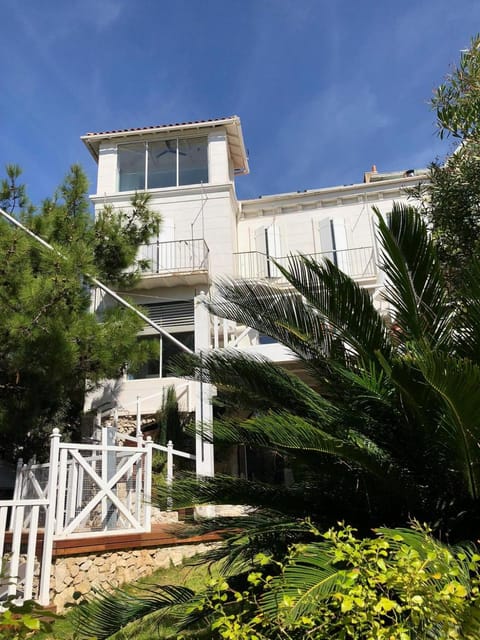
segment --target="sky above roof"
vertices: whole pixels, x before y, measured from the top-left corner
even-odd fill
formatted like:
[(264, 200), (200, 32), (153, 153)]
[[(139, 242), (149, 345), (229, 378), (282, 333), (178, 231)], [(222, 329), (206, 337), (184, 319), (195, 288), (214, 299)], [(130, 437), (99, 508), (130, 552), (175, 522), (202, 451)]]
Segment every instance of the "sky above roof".
[(473, 0), (417, 0), (413, 2), (364, 3), (357, 0), (174, 0), (78, 0), (68, 3), (63, 0), (2, 0), (0, 135), (0, 167), (12, 162), (21, 165), (31, 199), (36, 202), (52, 194), (72, 163), (81, 163), (95, 193), (96, 165), (79, 137), (89, 132), (240, 115), (252, 173), (237, 179), (237, 192), (240, 198), (359, 182), (374, 163), (381, 172), (423, 167), (448, 151), (452, 143), (438, 140), (428, 100), (480, 26), (480, 2)]

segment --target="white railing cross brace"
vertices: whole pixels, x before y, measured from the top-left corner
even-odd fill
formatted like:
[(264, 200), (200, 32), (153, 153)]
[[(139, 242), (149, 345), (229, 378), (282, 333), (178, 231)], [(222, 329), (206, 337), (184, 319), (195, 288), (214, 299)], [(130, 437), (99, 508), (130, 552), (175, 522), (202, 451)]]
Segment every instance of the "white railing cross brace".
[(132, 455), (130, 460), (126, 460), (126, 463), (106, 482), (90, 467), (76, 451), (71, 450), (71, 455), (84, 469), (90, 476), (99, 488), (98, 493), (93, 497), (76, 517), (62, 531), (57, 531), (56, 537), (68, 535), (73, 532), (75, 528), (83, 519), (103, 498), (108, 497), (120, 510), (134, 528), (138, 528), (140, 524), (132, 515), (117, 496), (112, 492), (112, 488), (125, 473), (131, 467), (146, 454), (145, 450), (140, 451)]

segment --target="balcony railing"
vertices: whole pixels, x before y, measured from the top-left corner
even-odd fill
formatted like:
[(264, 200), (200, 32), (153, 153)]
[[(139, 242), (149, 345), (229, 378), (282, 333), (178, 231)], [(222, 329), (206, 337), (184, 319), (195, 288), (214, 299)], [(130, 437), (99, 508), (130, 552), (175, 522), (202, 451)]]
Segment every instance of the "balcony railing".
[[(377, 272), (374, 255), (373, 247), (361, 247), (351, 249), (330, 251), (322, 253), (310, 254), (308, 256), (320, 262), (327, 259), (333, 262), (343, 271), (355, 279), (369, 279), (375, 277)], [(261, 252), (254, 251), (235, 254), (236, 262), (236, 276), (249, 279), (274, 278), (280, 281), (285, 281), (276, 263), (288, 269), (288, 257), (271, 257)]]
[(184, 240), (165, 242), (156, 242), (145, 244), (140, 246), (137, 258), (139, 260), (148, 260), (150, 264), (144, 274), (155, 274), (187, 272), (208, 271), (208, 261), (209, 249), (204, 239), (190, 239)]

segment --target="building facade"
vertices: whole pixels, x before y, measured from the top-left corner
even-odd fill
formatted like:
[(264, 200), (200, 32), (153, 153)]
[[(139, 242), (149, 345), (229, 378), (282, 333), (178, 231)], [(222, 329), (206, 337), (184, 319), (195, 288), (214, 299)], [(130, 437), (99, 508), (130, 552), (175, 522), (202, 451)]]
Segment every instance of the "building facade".
[[(365, 174), (363, 183), (265, 196), (248, 200), (238, 200), (235, 189), (236, 180), (250, 171), (239, 117), (234, 117), (145, 128), (89, 133), (81, 138), (98, 166), (96, 193), (91, 196), (96, 213), (106, 205), (126, 210), (135, 191), (147, 190), (151, 197), (150, 206), (161, 213), (163, 223), (159, 234), (140, 249), (139, 258), (149, 260), (149, 267), (134, 290), (126, 292), (151, 319), (192, 350), (233, 346), (258, 353), (285, 364), (294, 361), (293, 354), (280, 345), (266, 340), (255, 331), (209, 316), (201, 300), (210, 293), (218, 276), (241, 277), (282, 283), (281, 274), (274, 263), (285, 263), (289, 254), (299, 252), (321, 259), (327, 257), (371, 292), (381, 305), (382, 275), (378, 269), (374, 206), (386, 214), (394, 202), (406, 199), (405, 189), (417, 183), (422, 173), (411, 170), (395, 174), (380, 174), (375, 169)], [(147, 325), (138, 339), (153, 341), (158, 355), (138, 371), (126, 371), (122, 378), (109, 381), (86, 398), (85, 411), (114, 409), (118, 415), (135, 419), (138, 430), (142, 417), (154, 414), (161, 404), (165, 388), (175, 386), (181, 410), (211, 419), (210, 392), (203, 390), (201, 398), (196, 383), (168, 377), (168, 359), (179, 350), (177, 346)], [(213, 450), (196, 466), (205, 474), (213, 473)], [(110, 302), (96, 290), (93, 303), (95, 310)], [(197, 457), (205, 448), (197, 442)]]

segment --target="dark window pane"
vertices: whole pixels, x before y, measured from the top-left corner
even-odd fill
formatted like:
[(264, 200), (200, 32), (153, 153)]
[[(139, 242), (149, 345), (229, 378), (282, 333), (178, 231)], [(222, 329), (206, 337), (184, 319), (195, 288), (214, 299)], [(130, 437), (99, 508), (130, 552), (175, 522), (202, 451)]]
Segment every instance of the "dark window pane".
[(118, 150), (119, 191), (140, 190), (145, 189), (145, 147), (144, 143), (135, 144), (119, 145)]
[(206, 183), (208, 182), (208, 151), (207, 138), (194, 138), (196, 139), (179, 140), (179, 185)]
[(176, 151), (177, 141), (174, 139), (149, 143), (148, 150), (148, 176), (147, 187), (150, 189), (176, 186)]
[(129, 379), (135, 379), (154, 378), (160, 376), (160, 355), (161, 341), (159, 335), (154, 335), (150, 336), (143, 336), (139, 338), (139, 341), (147, 341), (151, 344), (152, 356), (144, 364), (135, 369), (128, 369), (128, 375)]
[[(176, 345), (170, 340), (163, 338), (163, 347), (162, 370), (162, 377), (171, 375), (169, 371), (170, 360), (174, 356), (179, 354), (182, 352), (181, 348)], [(194, 348), (194, 331), (188, 332), (174, 332), (172, 335), (183, 344), (193, 350)]]
[(277, 343), (277, 340), (265, 334), (260, 333), (258, 337), (259, 340), (259, 344), (263, 345), (264, 344), (273, 344)]

